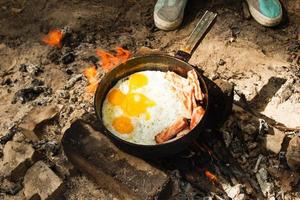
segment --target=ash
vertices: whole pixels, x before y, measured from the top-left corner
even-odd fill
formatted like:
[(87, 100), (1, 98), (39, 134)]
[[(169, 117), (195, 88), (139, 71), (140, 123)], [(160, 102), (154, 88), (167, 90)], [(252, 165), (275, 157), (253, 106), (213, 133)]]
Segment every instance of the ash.
[[(172, 184), (168, 199), (300, 199), (300, 181), (299, 137), (300, 115), (300, 41), (300, 21), (298, 1), (283, 1), (288, 16), (278, 28), (264, 28), (251, 19), (245, 19), (241, 1), (189, 1), (183, 23), (180, 29), (168, 32), (160, 31), (154, 27), (152, 16), (155, 1), (83, 1), (79, 0), (45, 1), (36, 2), (31, 0), (19, 1), (2, 0), (0, 4), (0, 122), (0, 199), (26, 199), (32, 188), (39, 187), (26, 180), (38, 176), (29, 174), (40, 161), (44, 162), (43, 166), (49, 168), (47, 176), (58, 187), (49, 189), (43, 195), (50, 198), (53, 194), (61, 193), (56, 199), (122, 199), (113, 192), (103, 188), (73, 166), (64, 153), (61, 143), (64, 133), (75, 120), (87, 115), (95, 116), (92, 96), (86, 93), (87, 81), (83, 74), (85, 67), (94, 66), (98, 69), (100, 78), (105, 74), (95, 52), (97, 48), (111, 50), (120, 45), (134, 53), (145, 47), (172, 54), (181, 47), (203, 13), (207, 9), (218, 13), (218, 21), (191, 58), (190, 63), (204, 71), (204, 75), (213, 80), (222, 80), (234, 85), (234, 99), (232, 111), (220, 128), (205, 133), (198, 146), (194, 146), (175, 157), (148, 161), (154, 166), (158, 166), (170, 177)], [(61, 48), (46, 46), (40, 39), (54, 28), (60, 28), (65, 32)], [(15, 152), (7, 147), (16, 143), (21, 150)], [(64, 192), (59, 192), (61, 182), (65, 186)]]

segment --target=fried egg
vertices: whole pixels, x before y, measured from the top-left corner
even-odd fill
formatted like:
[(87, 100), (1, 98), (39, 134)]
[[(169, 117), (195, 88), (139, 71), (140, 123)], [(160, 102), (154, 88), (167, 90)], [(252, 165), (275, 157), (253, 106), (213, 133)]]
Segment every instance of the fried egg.
[(189, 114), (184, 105), (172, 87), (172, 83), (168, 80), (165, 77), (166, 72), (154, 71), (143, 71), (132, 74), (118, 81), (116, 85), (111, 88), (106, 97), (103, 103), (102, 112), (103, 123), (109, 131), (124, 140), (137, 144), (150, 145), (156, 144), (155, 139), (155, 135), (171, 125), (175, 121), (180, 117), (187, 117)]

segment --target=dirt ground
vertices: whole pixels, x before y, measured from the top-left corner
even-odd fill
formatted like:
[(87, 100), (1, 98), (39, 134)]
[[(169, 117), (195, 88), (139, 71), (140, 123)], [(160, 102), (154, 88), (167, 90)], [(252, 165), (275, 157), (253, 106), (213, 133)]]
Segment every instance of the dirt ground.
[[(156, 0), (146, 1), (124, 0), (15, 0), (0, 0), (0, 137), (4, 135), (8, 129), (16, 124), (29, 112), (32, 107), (54, 102), (62, 106), (64, 110), (73, 102), (58, 98), (67, 82), (77, 74), (81, 74), (86, 67), (91, 65), (97, 48), (112, 50), (117, 46), (122, 46), (133, 52), (144, 46), (162, 51), (172, 55), (183, 46), (185, 41), (205, 10), (209, 10), (218, 13), (218, 20), (191, 58), (190, 63), (201, 68), (206, 76), (212, 79), (220, 78), (229, 81), (235, 85), (236, 94), (243, 94), (251, 107), (280, 123), (290, 128), (300, 127), (300, 0), (284, 0), (285, 14), (283, 22), (276, 28), (267, 28), (260, 25), (252, 19), (246, 19), (242, 9), (242, 1), (226, 0), (211, 0), (205, 1), (189, 0), (182, 25), (178, 30), (167, 32), (156, 29), (153, 20), (153, 10)], [(32, 83), (34, 79), (32, 74), (22, 72), (21, 68), (22, 64), (35, 66), (43, 71), (38, 77), (47, 88), (51, 88), (50, 94), (41, 95), (32, 101), (23, 103), (18, 100), (14, 101), (16, 92)], [(80, 103), (73, 106), (73, 111), (65, 111), (65, 117), (60, 115), (59, 129), (50, 128), (43, 138), (59, 140), (62, 136), (60, 132), (70, 118), (80, 114), (80, 108), (87, 110), (91, 109), (91, 100), (87, 103), (84, 99), (84, 87), (86, 83), (83, 79), (81, 91), (77, 91), (69, 95), (76, 95)], [(98, 190), (96, 186), (87, 187), (96, 189), (87, 196), (84, 195), (85, 187), (78, 187), (78, 182), (84, 185), (93, 184), (84, 177), (76, 177), (68, 182), (69, 189), (66, 195), (66, 199), (103, 199), (103, 192)], [(72, 33), (71, 38), (62, 49), (57, 50), (42, 43), (41, 38), (54, 28), (60, 28)], [(74, 61), (64, 63), (60, 57), (71, 52), (74, 56)], [(239, 95), (235, 95), (235, 100), (239, 101)]]

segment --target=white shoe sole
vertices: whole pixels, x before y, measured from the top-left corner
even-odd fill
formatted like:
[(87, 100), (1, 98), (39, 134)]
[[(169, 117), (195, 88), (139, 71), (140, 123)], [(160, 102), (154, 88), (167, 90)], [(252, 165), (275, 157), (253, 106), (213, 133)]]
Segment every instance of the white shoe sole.
[(172, 22), (170, 22), (163, 20), (159, 18), (156, 12), (154, 12), (154, 22), (156, 27), (162, 30), (169, 31), (173, 30), (179, 27), (183, 20), (183, 14), (181, 14), (181, 16), (176, 20)]
[(259, 23), (264, 26), (271, 27), (278, 25), (281, 22), (282, 18), (282, 7), (281, 10), (281, 14), (277, 17), (273, 19), (271, 19), (265, 16), (258, 11), (249, 5), (248, 0), (247, 1), (248, 7), (251, 14), (254, 19)]

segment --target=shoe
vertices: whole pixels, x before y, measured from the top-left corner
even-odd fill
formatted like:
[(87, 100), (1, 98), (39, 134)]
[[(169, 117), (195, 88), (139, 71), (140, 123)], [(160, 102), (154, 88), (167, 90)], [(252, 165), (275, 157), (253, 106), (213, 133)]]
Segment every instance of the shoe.
[(249, 10), (253, 18), (259, 23), (264, 26), (270, 27), (278, 25), (281, 22), (282, 18), (282, 8), (281, 4), (279, 0), (246, 0), (247, 4), (248, 4)]
[(185, 5), (186, 7), (187, 0), (158, 0), (155, 6), (154, 11), (154, 21), (157, 28), (164, 30), (173, 30), (177, 28), (182, 22), (184, 13)]

